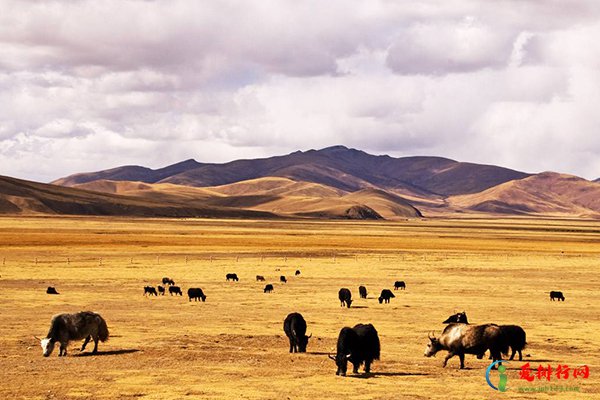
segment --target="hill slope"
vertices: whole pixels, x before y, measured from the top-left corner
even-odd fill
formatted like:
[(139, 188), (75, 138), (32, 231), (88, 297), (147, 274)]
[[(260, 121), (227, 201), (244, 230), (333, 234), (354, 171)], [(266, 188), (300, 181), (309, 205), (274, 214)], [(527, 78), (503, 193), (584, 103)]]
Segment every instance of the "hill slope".
[(299, 181), (321, 184), (337, 189), (349, 192), (370, 188), (375, 188), (420, 197), (442, 196), (475, 193), (510, 180), (523, 178), (530, 175), (521, 172), (495, 166), (462, 163), (441, 157), (414, 157), (394, 158), (386, 155), (376, 156), (354, 149), (350, 149), (343, 146), (335, 146), (319, 150), (299, 151), (287, 155), (253, 160), (238, 160), (222, 164), (202, 164), (191, 160), (156, 170), (141, 167), (129, 166), (91, 173), (77, 174), (52, 182), (66, 187), (102, 179), (136, 181), (151, 183), (168, 183), (199, 187), (217, 186), (264, 177), (281, 177)]
[(456, 210), (467, 210), (499, 214), (516, 214), (594, 217), (600, 216), (600, 185), (575, 176), (550, 172), (545, 172), (524, 179), (508, 182), (475, 194), (449, 197), (448, 202), (449, 207)]

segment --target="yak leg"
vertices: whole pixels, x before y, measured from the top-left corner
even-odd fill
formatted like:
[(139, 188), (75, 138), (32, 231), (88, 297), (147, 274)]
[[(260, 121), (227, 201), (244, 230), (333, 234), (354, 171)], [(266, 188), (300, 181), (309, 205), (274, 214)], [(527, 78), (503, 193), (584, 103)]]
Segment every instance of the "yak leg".
[(62, 342), (60, 343), (59, 356), (66, 356), (67, 354), (67, 344), (69, 343), (64, 343)]
[(443, 367), (446, 367), (448, 360), (454, 356), (456, 354), (453, 352), (451, 350), (445, 358), (443, 363)]
[(512, 351), (511, 355), (509, 359), (512, 360), (513, 360), (515, 355), (517, 351), (518, 350), (512, 349)]
[(460, 364), (460, 369), (464, 369), (465, 368), (464, 361), (465, 357), (464, 353), (459, 353), (458, 356), (459, 354)]
[(354, 374), (358, 374), (358, 370), (360, 365), (360, 362), (354, 363), (353, 361), (353, 372)]
[(370, 366), (371, 362), (370, 360), (366, 360), (365, 363), (365, 373), (369, 374), (370, 372)]
[(89, 342), (91, 338), (91, 335), (88, 335), (85, 339), (85, 340), (82, 346), (80, 351), (84, 351), (84, 350), (86, 346)]
[(292, 339), (293, 338), (289, 338), (290, 345), (290, 349), (289, 352), (292, 353), (293, 353), (295, 349), (294, 343)]
[(99, 338), (100, 337), (96, 336), (93, 338), (94, 342), (94, 348), (92, 352), (94, 354), (96, 354), (98, 350), (98, 344)]
[(520, 350), (518, 350), (519, 356), (519, 361), (522, 361), (522, 351)]

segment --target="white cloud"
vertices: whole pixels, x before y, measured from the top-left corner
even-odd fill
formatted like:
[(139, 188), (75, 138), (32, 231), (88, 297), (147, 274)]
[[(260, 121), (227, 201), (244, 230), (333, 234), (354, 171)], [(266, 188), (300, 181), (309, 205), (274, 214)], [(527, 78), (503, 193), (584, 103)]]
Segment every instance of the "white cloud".
[(133, 164), (157, 167), (192, 157), (207, 162), (271, 155), (338, 144), (394, 155), (439, 155), (467, 161), (493, 163), (533, 172), (552, 169), (595, 178), (599, 176), (600, 141), (597, 105), (600, 98), (600, 52), (594, 42), (600, 33), (600, 2), (575, 0), (566, 7), (562, 1), (522, 1), (488, 2), (464, 0), (410, 2), (360, 1), (349, 5), (347, 1), (227, 1), (215, 2), (165, 1), (51, 1), (37, 2), (0, 0), (0, 109), (0, 167), (3, 174), (46, 181), (69, 173)]

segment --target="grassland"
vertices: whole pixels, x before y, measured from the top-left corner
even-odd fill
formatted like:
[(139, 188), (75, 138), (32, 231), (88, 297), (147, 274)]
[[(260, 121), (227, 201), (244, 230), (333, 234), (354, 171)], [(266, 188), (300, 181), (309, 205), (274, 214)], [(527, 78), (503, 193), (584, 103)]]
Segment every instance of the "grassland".
[[(0, 398), (54, 399), (117, 398), (169, 399), (261, 399), (518, 398), (599, 398), (600, 384), (600, 222), (561, 220), (413, 220), (401, 222), (186, 220), (54, 217), (2, 217), (0, 221)], [(457, 357), (443, 370), (441, 358), (422, 357), (429, 330), (442, 331), (442, 321), (456, 310), (466, 310), (471, 322), (517, 323), (527, 330), (529, 344), (524, 361), (507, 363), (510, 393), (496, 393), (485, 383), (484, 372), (487, 362), (467, 355), (467, 370), (459, 370)], [(88, 310), (100, 312), (109, 324), (111, 339), (99, 345), (99, 355), (78, 352), (79, 343), (71, 343), (68, 357), (44, 357), (33, 335), (44, 336), (54, 313)], [(361, 322), (373, 322), (381, 337), (382, 359), (373, 365), (373, 375), (335, 376), (335, 365), (328, 357), (341, 327)], [(527, 361), (533, 366), (589, 365), (590, 378), (528, 382), (518, 379), (518, 370)], [(289, 354), (281, 322), (292, 311), (302, 312), (313, 335), (306, 354)], [(143, 285), (158, 283), (163, 276), (170, 276), (185, 290), (191, 286), (202, 287), (208, 297), (205, 303), (188, 302), (185, 297), (143, 298)], [(551, 385), (579, 386), (580, 393), (518, 393), (515, 388)], [(381, 288), (390, 288), (396, 279), (406, 280), (407, 286), (388, 306), (375, 300)], [(340, 308), (336, 293), (341, 286), (352, 289), (356, 308)], [(262, 294), (263, 283), (253, 281), (258, 273), (276, 286), (273, 294)], [(549, 302), (549, 290), (563, 290), (566, 302)], [(368, 286), (369, 299), (358, 299), (358, 285)], [(227, 272), (237, 272), (241, 282), (224, 282)], [(56, 286), (60, 296), (45, 295), (46, 286)], [(279, 274), (288, 276), (288, 284), (278, 283)], [(296, 269), (303, 271), (299, 277), (292, 277)]]

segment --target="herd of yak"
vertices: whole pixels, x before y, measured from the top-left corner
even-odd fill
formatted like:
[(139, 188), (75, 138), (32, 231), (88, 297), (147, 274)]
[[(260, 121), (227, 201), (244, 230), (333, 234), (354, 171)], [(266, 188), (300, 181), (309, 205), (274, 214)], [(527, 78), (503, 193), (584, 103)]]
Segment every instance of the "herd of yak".
[[(443, 323), (447, 325), (438, 338), (429, 334), (424, 356), (431, 357), (441, 350), (448, 351), (443, 363), (444, 368), (449, 359), (457, 355), (460, 360), (460, 369), (465, 368), (464, 361), (465, 354), (472, 354), (481, 359), (488, 350), (493, 361), (498, 361), (511, 350), (510, 361), (518, 354), (521, 362), (522, 352), (527, 343), (525, 330), (517, 325), (499, 325), (491, 323), (478, 325), (469, 324), (465, 311), (450, 316)], [(83, 351), (90, 340), (94, 341), (93, 353), (97, 353), (98, 342), (107, 340), (109, 336), (107, 324), (99, 314), (87, 310), (73, 314), (58, 314), (52, 318), (50, 328), (45, 338), (39, 339), (45, 358), (51, 354), (56, 343), (60, 345), (59, 356), (66, 356), (68, 341), (85, 340), (80, 350)], [(380, 343), (377, 331), (372, 324), (358, 324), (353, 327), (344, 327), (339, 331), (336, 356), (328, 355), (337, 365), (337, 375), (346, 375), (348, 362), (353, 365), (353, 373), (358, 373), (359, 366), (364, 365), (364, 372), (369, 374), (372, 361), (380, 359)], [(284, 319), (283, 329), (289, 340), (290, 352), (305, 352), (311, 335), (307, 336), (307, 323), (301, 314), (295, 312), (290, 314)], [(343, 287), (337, 294), (342, 306), (351, 307), (352, 302), (351, 291)], [(171, 278), (165, 277), (161, 282), (168, 287), (169, 294), (182, 296), (182, 290)], [(187, 291), (189, 299), (206, 301), (206, 297), (201, 288), (191, 288)], [(144, 286), (144, 295), (152, 296), (165, 295), (165, 287), (159, 285), (157, 290), (152, 286)], [(390, 299), (396, 296), (388, 289), (383, 289), (379, 298), (379, 303), (389, 303)], [(551, 291), (550, 300), (565, 301), (564, 295), (558, 291)], [(405, 281), (395, 281), (394, 289), (406, 289)], [(231, 273), (226, 275), (226, 280), (239, 281), (237, 274)], [(359, 292), (361, 298), (367, 298), (367, 289), (360, 285)], [(264, 293), (273, 291), (273, 284), (267, 284)], [(47, 293), (58, 294), (54, 288), (48, 288)], [(265, 281), (263, 276), (257, 275), (256, 281)], [(279, 280), (285, 284), (288, 280), (282, 275)], [(301, 273), (297, 269), (296, 276)]]

